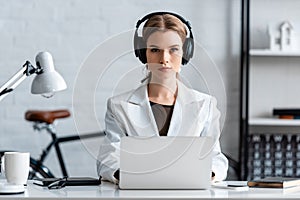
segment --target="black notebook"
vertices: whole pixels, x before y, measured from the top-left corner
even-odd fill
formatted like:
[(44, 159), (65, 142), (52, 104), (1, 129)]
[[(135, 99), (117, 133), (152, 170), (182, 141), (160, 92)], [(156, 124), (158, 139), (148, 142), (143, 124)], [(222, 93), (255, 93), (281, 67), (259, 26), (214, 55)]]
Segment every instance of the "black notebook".
[[(93, 185), (97, 185), (101, 184), (101, 180), (99, 179), (88, 177), (68, 177), (67, 179), (66, 177), (66, 182), (65, 186), (80, 186)], [(44, 178), (42, 179), (37, 179), (33, 181), (33, 184), (41, 186), (46, 187), (53, 183), (62, 179), (63, 178)]]

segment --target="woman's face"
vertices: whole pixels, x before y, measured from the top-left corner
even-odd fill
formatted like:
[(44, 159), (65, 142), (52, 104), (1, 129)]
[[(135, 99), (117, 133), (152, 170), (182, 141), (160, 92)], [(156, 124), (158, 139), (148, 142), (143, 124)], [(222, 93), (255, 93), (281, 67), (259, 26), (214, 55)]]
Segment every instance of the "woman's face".
[(182, 46), (183, 44), (181, 39), (177, 32), (170, 30), (164, 32), (162, 31), (157, 31), (150, 35), (147, 41), (147, 48), (146, 53), (148, 69), (152, 72), (152, 75), (160, 77), (169, 77), (170, 75), (178, 73), (180, 69), (181, 65), (183, 51), (182, 50)]

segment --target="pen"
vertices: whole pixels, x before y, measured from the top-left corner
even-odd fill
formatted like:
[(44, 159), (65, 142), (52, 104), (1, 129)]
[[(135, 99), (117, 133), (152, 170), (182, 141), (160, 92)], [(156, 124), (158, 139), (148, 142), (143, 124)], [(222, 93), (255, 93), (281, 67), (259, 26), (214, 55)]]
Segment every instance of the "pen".
[(67, 181), (67, 177), (63, 177), (65, 178), (62, 178), (50, 184), (49, 183), (48, 189), (60, 189), (66, 186)]

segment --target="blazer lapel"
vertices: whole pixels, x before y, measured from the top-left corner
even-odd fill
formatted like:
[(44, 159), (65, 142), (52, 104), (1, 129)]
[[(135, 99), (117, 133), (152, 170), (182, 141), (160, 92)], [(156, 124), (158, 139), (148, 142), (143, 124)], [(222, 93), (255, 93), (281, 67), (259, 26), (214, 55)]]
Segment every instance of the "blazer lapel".
[[(173, 112), (168, 132), (168, 136), (175, 136), (179, 135), (184, 136), (199, 136), (202, 131), (204, 127), (205, 119), (206, 114), (200, 114), (203, 108), (204, 99), (198, 97), (192, 90), (188, 88), (179, 81), (177, 81), (178, 85), (178, 93)], [(136, 89), (128, 99), (129, 100), (121, 102), (121, 106), (126, 117), (127, 127), (127, 135), (146, 136), (159, 136), (157, 125), (150, 106), (147, 91), (147, 84), (145, 84)]]
[(173, 112), (170, 125), (168, 132), (168, 136), (175, 136), (179, 135), (184, 136), (194, 136), (199, 135), (202, 130), (204, 126), (204, 119), (198, 119), (203, 117), (199, 114), (203, 106), (204, 100), (197, 98), (193, 92), (179, 81), (178, 82), (178, 93)]
[(142, 85), (134, 91), (132, 95), (129, 97), (128, 101), (124, 101), (120, 103), (123, 109), (123, 111), (127, 114), (128, 118), (126, 119), (128, 122), (128, 134), (130, 135), (143, 136), (150, 136), (159, 135), (158, 132), (157, 126), (149, 103), (149, 100), (147, 92), (147, 85)]

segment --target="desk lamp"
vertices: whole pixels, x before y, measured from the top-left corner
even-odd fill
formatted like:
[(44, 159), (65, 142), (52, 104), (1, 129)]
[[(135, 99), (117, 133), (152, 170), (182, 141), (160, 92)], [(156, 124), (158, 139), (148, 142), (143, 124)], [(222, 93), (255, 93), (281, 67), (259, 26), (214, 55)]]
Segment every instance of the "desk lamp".
[(67, 86), (64, 80), (61, 75), (57, 72), (55, 70), (53, 62), (53, 58), (49, 52), (39, 52), (35, 58), (36, 62), (36, 67), (32, 65), (29, 61), (26, 61), (22, 68), (12, 77), (0, 88), (0, 101), (11, 92), (22, 82), (26, 79), (25, 78), (33, 74), (37, 74), (32, 83), (31, 88), (31, 94), (40, 94), (45, 97), (49, 97), (53, 96), (55, 92), (63, 90), (67, 88)]
[[(54, 67), (53, 60), (51, 54), (47, 52), (39, 52), (35, 58), (36, 62), (36, 67), (32, 65), (29, 61), (26, 61), (22, 68), (12, 77), (0, 88), (0, 101), (11, 92), (22, 82), (26, 79), (25, 78), (33, 74), (37, 74), (32, 83), (31, 88), (31, 94), (40, 94), (45, 97), (53, 97), (54, 93), (68, 88), (64, 80), (60, 74), (56, 72)], [(0, 183), (0, 194), (12, 194), (23, 193), (25, 190), (23, 185), (17, 185)], [(1, 172), (1, 159), (0, 161), (0, 174)]]

